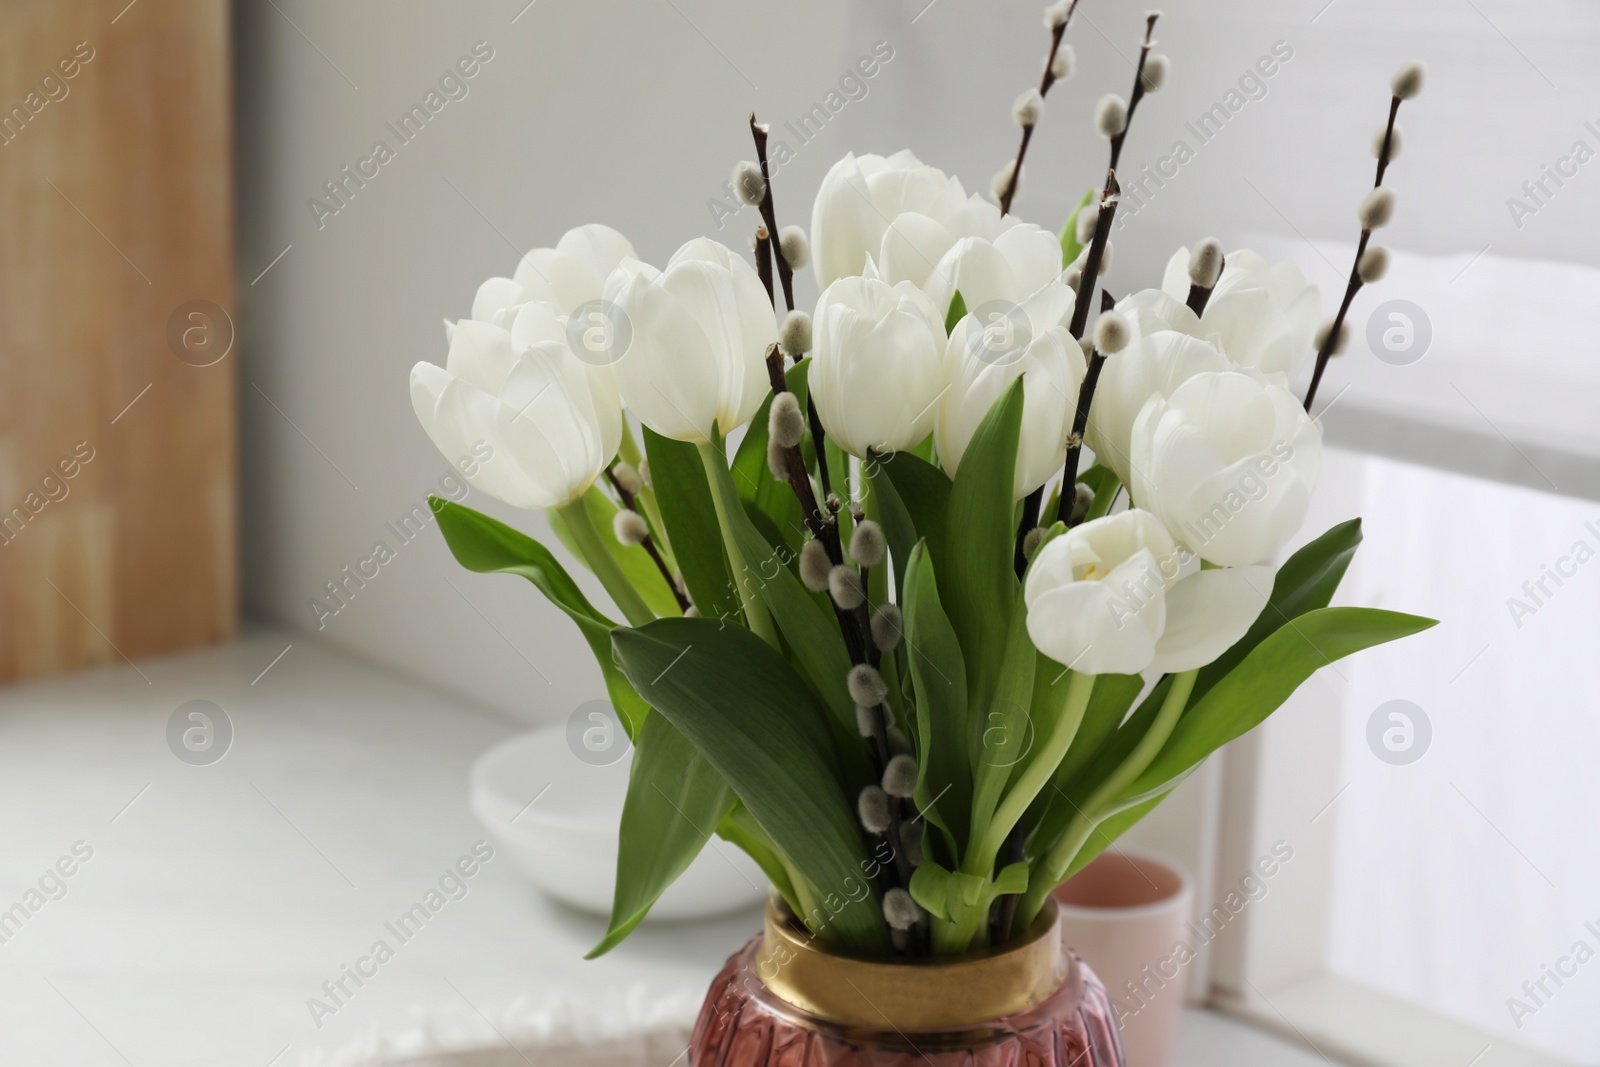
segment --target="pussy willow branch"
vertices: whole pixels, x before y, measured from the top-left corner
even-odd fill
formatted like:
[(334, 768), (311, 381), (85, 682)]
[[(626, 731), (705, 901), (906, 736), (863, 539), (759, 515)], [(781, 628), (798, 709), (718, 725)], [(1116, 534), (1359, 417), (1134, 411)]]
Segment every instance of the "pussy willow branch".
[(1100, 200), (1096, 224), (1085, 260), (1073, 314), (1069, 328), (1073, 338), (1081, 340), (1086, 327), (1091, 302), (1110, 234), (1111, 226), (1120, 195), (1120, 187), (1114, 170), (1108, 170), (1105, 186)]
[[(1085, 377), (1080, 386), (1065, 462), (1061, 496), (1058, 505), (1057, 520), (1072, 526), (1076, 497), (1076, 483), (1084, 436), (1095, 390), (1106, 359), (1105, 355), (1091, 347)], [(1108, 294), (1102, 292), (1102, 312), (1108, 310), (1114, 303)]]
[[(654, 563), (671, 590), (681, 612), (687, 612), (690, 607), (690, 602), (654, 542), (652, 535), (647, 533), (641, 541), (641, 545)], [(626, 509), (644, 517), (636, 505), (635, 496), (622, 485), (615, 475), (615, 459), (605, 470), (605, 475)]]
[[(1046, 96), (1056, 80), (1053, 71), (1054, 62), (1062, 40), (1079, 0), (1072, 0), (1063, 21), (1052, 30), (1051, 45), (1039, 87), (1041, 97)], [(1019, 185), (1021, 170), (1034, 128), (1031, 124), (1024, 126), (1008, 185), (999, 202), (1001, 216), (1008, 214)]]
[[(800, 446), (796, 445), (783, 449), (788, 480), (797, 497), (807, 529), (822, 543), (831, 563), (836, 566), (843, 564), (843, 552), (836, 518), (824, 513), (815, 496)], [(853, 665), (869, 664), (876, 669), (881, 658), (872, 640), (867, 607), (865, 602), (849, 612), (834, 602), (834, 612)], [(892, 845), (895, 861), (889, 886), (909, 887), (912, 870), (900, 836), (906, 813), (906, 802), (899, 798), (889, 797), (889, 825), (886, 836)], [(874, 771), (880, 781), (890, 758), (886, 705), (880, 704), (872, 709), (872, 734), (868, 746)], [(768, 348), (765, 362), (774, 396), (789, 391), (784, 373), (784, 357), (776, 344)], [(863, 590), (867, 587), (868, 569), (860, 568), (858, 572)]]
[[(757, 121), (753, 111), (748, 118), (764, 183), (764, 193), (759, 207), (772, 259), (776, 262), (785, 300), (786, 310), (793, 311), (795, 307), (793, 296), (793, 271), (784, 256), (778, 234), (773, 197), (773, 187), (767, 155), (768, 128)], [(824, 431), (813, 405), (807, 404), (807, 417), (818, 461), (819, 480), (825, 497), (831, 492), (831, 479), (826, 458)], [(760, 231), (758, 229), (756, 253), (758, 272), (763, 278), (770, 299), (777, 308), (767, 257), (768, 253), (761, 243)], [(803, 357), (796, 355), (796, 363)]]
[(793, 310), (795, 306), (793, 294), (793, 271), (784, 256), (778, 236), (779, 232), (776, 222), (772, 194), (772, 184), (767, 153), (768, 127), (757, 122), (754, 112), (749, 115), (749, 123), (764, 184), (764, 191), (759, 207), (760, 213), (770, 237), (771, 250), (777, 266), (778, 276), (785, 299), (786, 310)]
[[(1317, 391), (1328, 363), (1337, 348), (1346, 317), (1356, 294), (1364, 284), (1359, 274), (1360, 261), (1366, 250), (1371, 236), (1371, 229), (1363, 227), (1344, 296), (1331, 326), (1318, 351), (1313, 374), (1304, 402), (1304, 409), (1309, 414)], [(1386, 129), (1377, 164), (1374, 189), (1381, 187), (1385, 173), (1391, 159), (1394, 129), (1401, 98), (1392, 95)]]
[[(1186, 302), (1187, 306), (1194, 312), (1197, 317), (1203, 314), (1215, 286), (1206, 287), (1196, 283), (1191, 283)], [(1221, 274), (1226, 268), (1226, 257), (1224, 256), (1219, 263), (1217, 271), (1217, 279), (1220, 280)]]
[(771, 238), (767, 227), (763, 224), (756, 229), (754, 237), (754, 255), (758, 277), (762, 283), (771, 303), (775, 306), (776, 301), (774, 289), (770, 251)]
[(1136, 68), (1134, 84), (1130, 97), (1123, 131), (1111, 139), (1111, 151), (1109, 169), (1115, 172), (1127, 132), (1139, 104), (1145, 95), (1143, 72), (1148, 54), (1152, 46), (1152, 36), (1154, 25), (1160, 16), (1159, 12), (1152, 12), (1147, 15), (1147, 25)]

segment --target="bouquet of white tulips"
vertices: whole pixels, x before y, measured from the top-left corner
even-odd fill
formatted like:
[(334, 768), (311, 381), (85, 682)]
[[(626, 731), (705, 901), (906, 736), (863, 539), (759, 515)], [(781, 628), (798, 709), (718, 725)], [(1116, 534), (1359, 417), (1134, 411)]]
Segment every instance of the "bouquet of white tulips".
[[(660, 268), (641, 262), (621, 233), (584, 225), (480, 287), (470, 317), (448, 325), (447, 365), (417, 364), (410, 379), (417, 417), (448, 459), (474, 458), (472, 484), (508, 505), (546, 511), (557, 538), (601, 583), (613, 605), (594, 604), (548, 548), (460, 504), (434, 500), (442, 532), (462, 566), (525, 577), (576, 624), (598, 660), (610, 698), (634, 745), (610, 930), (596, 955), (624, 938), (716, 833), (749, 852), (800, 922), (841, 952), (887, 956), (962, 953), (1026, 931), (1054, 889), (1162, 800), (1218, 747), (1258, 725), (1318, 668), (1358, 650), (1427, 629), (1431, 619), (1329, 603), (1360, 539), (1359, 519), (1337, 525), (1273, 566), (1302, 524), (1318, 474), (1322, 432), (1308, 412), (1356, 291), (1382, 274), (1387, 254), (1368, 240), (1394, 210), (1382, 176), (1398, 145), (1394, 114), (1423, 78), (1414, 63), (1395, 76), (1374, 189), (1360, 205), (1361, 245), (1339, 313), (1319, 328), (1319, 295), (1294, 268), (1206, 240), (1174, 254), (1160, 285), (1115, 299), (1097, 287), (1111, 255), (1117, 164), (1134, 110), (1167, 76), (1146, 32), (1131, 98), (1104, 97), (1095, 118), (1111, 149), (1111, 168), (1058, 235), (1010, 215), (1025, 154), (1052, 84), (1071, 73), (1070, 3), (1046, 12), (1051, 46), (1041, 85), (1016, 101), (1022, 145), (986, 200), (912, 155), (845, 157), (826, 175), (806, 231), (777, 225), (766, 129), (750, 117), (757, 159), (734, 167), (735, 190), (761, 213), (752, 259), (705, 238), (689, 241)], [(823, 291), (812, 315), (793, 307), (793, 273), (810, 264)], [(1307, 396), (1290, 392), (1314, 353)]]

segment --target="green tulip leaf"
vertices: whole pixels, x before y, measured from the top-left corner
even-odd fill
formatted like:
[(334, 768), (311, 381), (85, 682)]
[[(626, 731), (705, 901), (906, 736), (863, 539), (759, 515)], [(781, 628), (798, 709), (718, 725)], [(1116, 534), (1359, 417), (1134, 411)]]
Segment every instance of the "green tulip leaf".
[[(973, 840), (980, 841), (988, 830), (1005, 788), (1043, 742), (1049, 731), (1036, 732), (1030, 716), (1037, 652), (1026, 629), (1026, 608), (1021, 596), (1013, 596), (1002, 661), (992, 696), (969, 717), (967, 744), (973, 767)], [(998, 618), (990, 624), (998, 629)]]
[[(654, 614), (658, 616), (673, 616), (681, 614), (676, 600), (661, 571), (641, 545), (624, 546), (616, 539), (613, 522), (619, 507), (595, 483), (583, 495), (584, 506), (605, 548)], [(587, 565), (580, 547), (572, 535), (565, 518), (558, 509), (545, 511), (546, 518), (561, 544), (577, 559)]]
[(501, 522), (465, 506), (435, 497), (429, 502), (438, 519), (439, 528), (456, 560), (466, 569), (477, 573), (506, 573), (525, 577), (575, 622), (599, 664), (609, 697), (631, 739), (637, 739), (649, 708), (613, 662), (610, 635), (616, 624), (595, 609), (559, 562), (543, 545)]
[(908, 579), (903, 596), (906, 654), (916, 693), (916, 735), (919, 746), (919, 775), (914, 798), (930, 822), (948, 835), (952, 855), (961, 856), (969, 840), (972, 797), (972, 774), (967, 752), (968, 688), (961, 647), (941, 604), (932, 562), (925, 542), (912, 549), (906, 570)]
[(970, 704), (981, 707), (993, 698), (1006, 652), (1008, 632), (1000, 620), (1010, 620), (1019, 589), (1013, 563), (1015, 533), (1012, 496), (1023, 406), (1023, 377), (1018, 377), (994, 403), (972, 438), (951, 486), (944, 546), (930, 540), (942, 599), (966, 658)]
[(704, 467), (696, 445), (664, 438), (645, 426), (643, 432), (652, 485), (690, 599), (704, 618), (740, 618), (741, 605), (729, 572)]
[(776, 548), (756, 528), (748, 515), (741, 509), (731, 473), (718, 463), (715, 490), (720, 493), (749, 580), (775, 621), (800, 670), (829, 714), (828, 718), (851, 782), (862, 783), (868, 780), (865, 746), (859, 734), (847, 679), (852, 663), (832, 610), (822, 607), (787, 566), (793, 554), (786, 544)]
[(688, 868), (736, 801), (721, 776), (662, 714), (649, 713), (636, 741), (626, 796), (620, 821), (618, 859), (611, 918), (605, 938), (587, 955), (590, 960), (604, 954), (628, 936), (668, 887)]
[(1095, 199), (1097, 191), (1091, 187), (1068, 218), (1060, 233), (1060, 242), (1062, 250), (1062, 269), (1069, 268), (1082, 251), (1083, 246), (1077, 239), (1077, 221), (1080, 214)]
[(729, 784), (782, 854), (821, 892), (845, 902), (817, 933), (853, 951), (882, 952), (888, 945), (876, 887), (863, 874), (870, 863), (861, 831), (855, 820), (855, 799), (841, 779), (826, 712), (783, 657), (750, 631), (709, 619), (660, 619), (638, 629), (615, 629), (612, 639), (619, 665), (652, 706), (672, 722)]
[(937, 919), (950, 921), (948, 902), (950, 893), (951, 872), (930, 859), (925, 859), (923, 863), (914, 870), (908, 890), (916, 902)]
[(877, 500), (880, 521), (889, 545), (896, 589), (906, 589), (905, 566), (919, 540), (926, 541), (930, 552), (937, 555), (945, 551), (944, 532), (951, 488), (950, 479), (929, 462), (911, 453), (901, 452), (885, 455), (873, 454), (864, 466), (870, 482), (870, 491)]
[(1126, 792), (1129, 797), (1152, 795), (1193, 769), (1213, 751), (1255, 727), (1280, 706), (1316, 670), (1360, 650), (1415, 634), (1436, 625), (1436, 620), (1372, 608), (1334, 607), (1309, 610), (1267, 637), (1203, 697), (1186, 711), (1157, 757)]
[(1309, 611), (1328, 606), (1362, 540), (1361, 520), (1357, 518), (1336, 525), (1295, 552), (1277, 572), (1268, 604), (1243, 638), (1211, 664), (1201, 670), (1191, 697), (1191, 705), (1196, 704), (1213, 686), (1230, 672), (1271, 633)]
[(957, 323), (968, 314), (968, 310), (963, 297), (958, 289), (953, 294), (947, 310), (945, 321), (945, 331), (947, 335), (953, 332)]

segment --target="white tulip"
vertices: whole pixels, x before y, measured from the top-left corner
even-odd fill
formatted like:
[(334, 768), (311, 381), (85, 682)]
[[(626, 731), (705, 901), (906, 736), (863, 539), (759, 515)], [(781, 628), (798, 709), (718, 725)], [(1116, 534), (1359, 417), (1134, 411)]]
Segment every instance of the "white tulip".
[(1134, 423), (1130, 441), (1131, 491), (1139, 506), (1157, 514), (1179, 541), (1204, 560), (1227, 566), (1244, 566), (1267, 561), (1289, 541), (1303, 522), (1320, 468), (1322, 431), (1287, 388), (1240, 371), (1199, 373), (1165, 396), (1152, 396)]
[(1158, 290), (1148, 290), (1126, 297), (1116, 306), (1130, 324), (1132, 337), (1124, 349), (1107, 358), (1100, 375), (1090, 411), (1086, 440), (1097, 461), (1115, 472), (1125, 484), (1131, 484), (1129, 448), (1133, 426), (1150, 397), (1170, 395), (1173, 390), (1199, 373), (1232, 370), (1232, 363), (1212, 344), (1190, 335), (1189, 330), (1199, 322), (1191, 310)]
[(808, 385), (825, 432), (844, 450), (862, 459), (871, 451), (886, 453), (913, 448), (933, 431), (936, 403), (947, 386), (942, 359), (946, 341), (942, 313), (909, 281), (892, 285), (874, 276), (843, 277), (829, 285), (819, 300), (813, 322), (813, 353)]
[(600, 299), (607, 278), (623, 259), (636, 256), (632, 244), (618, 231), (602, 224), (589, 224), (567, 231), (553, 248), (535, 248), (523, 256), (512, 278), (498, 277), (487, 279), (480, 287), (474, 300), (471, 318), (511, 328), (517, 306), (530, 302), (549, 302), (568, 315), (587, 302)]
[[(1260, 255), (1247, 249), (1227, 253), (1223, 271), (1193, 332), (1195, 336), (1214, 340), (1234, 364), (1270, 375), (1280, 375), (1286, 385), (1294, 382), (1311, 353), (1311, 340), (1321, 315), (1320, 293), (1292, 263), (1269, 265)], [(1181, 248), (1169, 259), (1161, 289), (1181, 303), (1189, 293), (1189, 249)]]
[(559, 508), (579, 498), (617, 453), (622, 431), (621, 405), (609, 371), (576, 358), (566, 344), (564, 319), (549, 305), (527, 305), (518, 313), (516, 334), (526, 343), (515, 346), (512, 332), (489, 323), (463, 319), (454, 330), (445, 368), (423, 361), (411, 370), (411, 396), (417, 417), (435, 444), (474, 487), (503, 502), (525, 509)]
[(935, 440), (941, 465), (953, 475), (974, 434), (995, 402), (1019, 375), (1024, 375), (1024, 406), (1013, 494), (1018, 500), (1042, 485), (1062, 469), (1079, 390), (1087, 369), (1083, 349), (1067, 330), (1076, 298), (1071, 288), (1055, 281), (1004, 315), (994, 310), (981, 322), (977, 313), (970, 313), (955, 325), (945, 349), (945, 368), (950, 387), (941, 397), (935, 427)]
[[(833, 166), (823, 180), (814, 204), (811, 230), (812, 260), (819, 286), (825, 288), (838, 278), (861, 274), (868, 256), (880, 257), (885, 232), (893, 220), (910, 211), (947, 226), (968, 198), (959, 180), (923, 163), (907, 149), (888, 156), (849, 154)], [(943, 248), (928, 263), (936, 262)]]
[(982, 235), (966, 236), (955, 242), (942, 256), (921, 284), (936, 306), (947, 309), (955, 293), (959, 290), (967, 309), (974, 310), (992, 303), (1019, 303), (1044, 286), (1062, 276), (1061, 249), (1058, 236), (1038, 226), (1013, 221), (991, 237)]
[(1081, 524), (1048, 542), (1034, 558), (1024, 585), (1028, 633), (1043, 654), (1083, 674), (1189, 671), (1208, 664), (1245, 634), (1264, 606), (1271, 588), (1271, 570), (1261, 567), (1199, 571), (1197, 560), (1181, 551), (1159, 519), (1141, 508)]
[(622, 398), (634, 415), (658, 434), (677, 440), (698, 443), (710, 442), (714, 426), (724, 437), (751, 419), (770, 388), (764, 362), (767, 347), (777, 341), (777, 326), (767, 294), (751, 264), (716, 242), (702, 237), (684, 244), (661, 271), (633, 259), (624, 259), (605, 285), (604, 298), (617, 306), (631, 330), (631, 344), (612, 366)]

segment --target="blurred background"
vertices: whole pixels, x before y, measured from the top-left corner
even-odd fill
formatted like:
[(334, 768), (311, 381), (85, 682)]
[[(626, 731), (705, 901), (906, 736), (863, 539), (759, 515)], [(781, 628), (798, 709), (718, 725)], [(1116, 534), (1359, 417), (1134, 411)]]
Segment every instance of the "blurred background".
[[(521, 583), (466, 574), (449, 557), (424, 504), (451, 473), (411, 414), (409, 367), (444, 356), (443, 320), (467, 315), (478, 283), (585, 221), (613, 225), (656, 264), (694, 235), (745, 248), (758, 219), (726, 187), (753, 110), (794, 153), (773, 182), (779, 223), (807, 223), (818, 182), (840, 155), (908, 149), (981, 192), (1016, 149), (1010, 102), (1036, 79), (1049, 43), (1036, 0), (829, 0), (803, 5), (672, 0), (338, 0), (8, 0), (0, 5), (0, 332), (0, 910), (22, 901), (28, 916), (0, 929), (0, 1047), (14, 1063), (291, 1063), (480, 1019), (636, 1017), (700, 992), (723, 956), (755, 928), (755, 913), (650, 928), (600, 963), (577, 962), (604, 926), (534, 895), (508, 862), (487, 864), (467, 896), (328, 1019), (306, 1001), (483, 833), (468, 806), (468, 766), (488, 746), (537, 724), (563, 723), (604, 690), (580, 637)], [(1428, 63), (1427, 90), (1402, 110), (1390, 276), (1357, 297), (1350, 344), (1320, 388), (1329, 457), (1306, 536), (1359, 513), (1368, 537), (1342, 598), (1440, 617), (1436, 631), (1322, 671), (1264, 730), (1231, 746), (1132, 836), (1190, 872), (1203, 915), (1281, 841), (1295, 857), (1191, 967), (1181, 1063), (1600, 1064), (1599, 690), (1592, 667), (1600, 621), (1600, 354), (1600, 7), (1589, 0), (1176, 0), (1155, 33), (1173, 71), (1139, 110), (1125, 149), (1111, 293), (1154, 287), (1171, 252), (1206, 235), (1300, 265), (1331, 313), (1343, 289), (1393, 69), (1412, 57)], [(1129, 92), (1145, 6), (1083, 0), (1068, 35), (1078, 70), (1050, 93), (1013, 211), (1053, 230), (1104, 173), (1106, 150), (1090, 119), (1100, 95)], [(228, 735), (213, 766), (176, 759), (168, 724), (196, 699)], [(468, 502), (544, 539), (544, 520), (472, 494)], [(24, 898), (63, 855), (79, 861), (38, 909)], [(797, 278), (803, 307), (817, 296), (809, 270)]]

